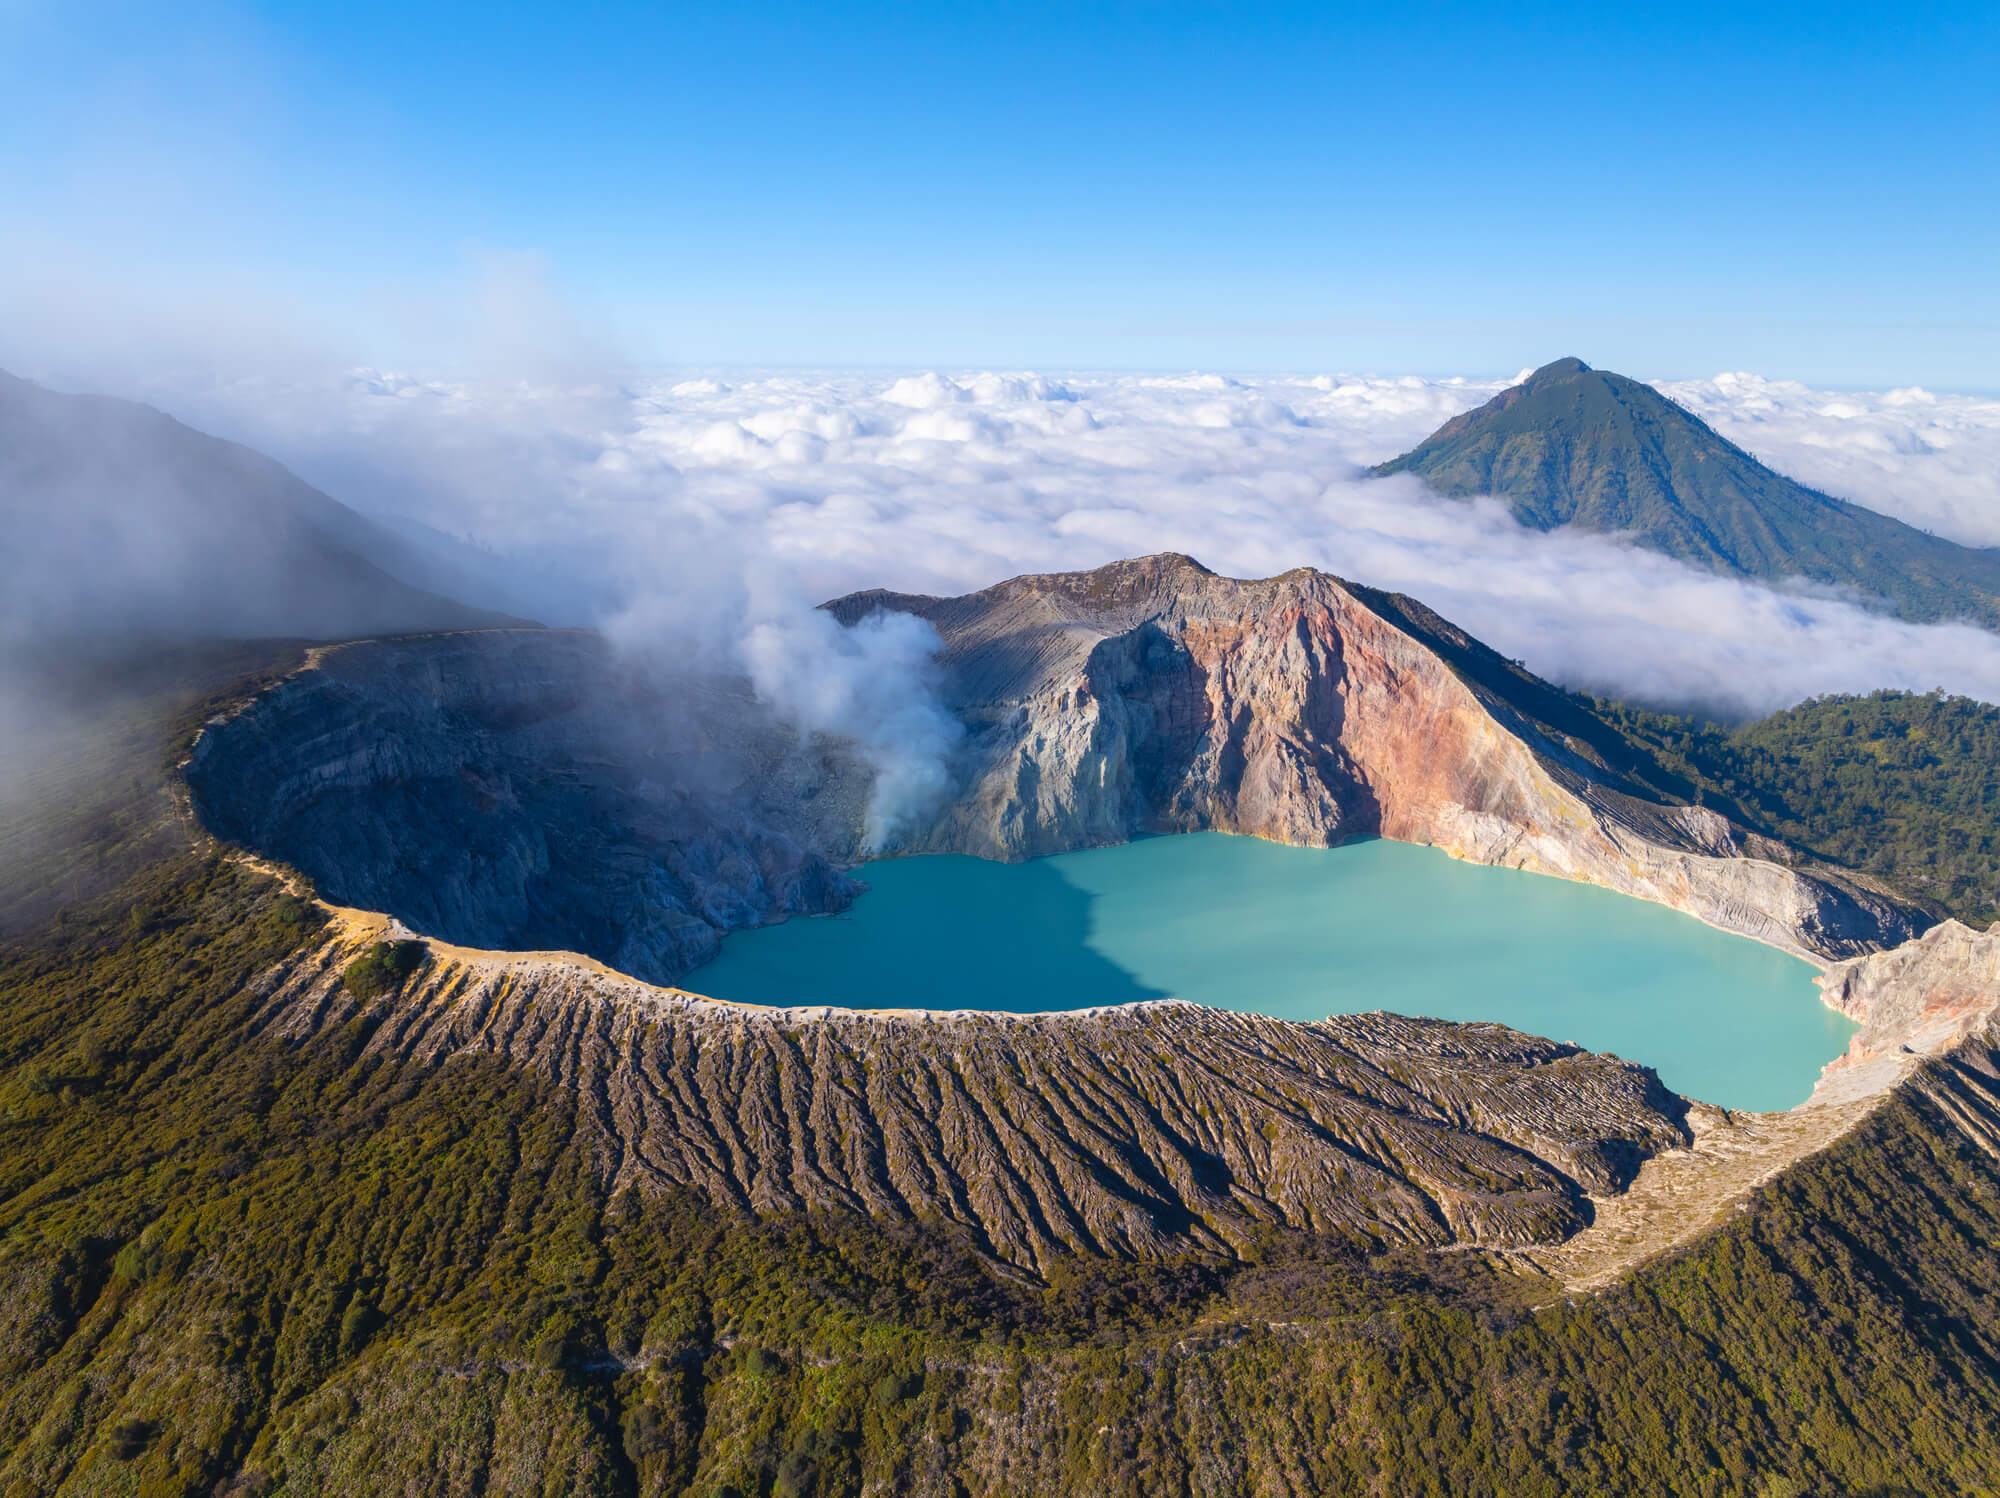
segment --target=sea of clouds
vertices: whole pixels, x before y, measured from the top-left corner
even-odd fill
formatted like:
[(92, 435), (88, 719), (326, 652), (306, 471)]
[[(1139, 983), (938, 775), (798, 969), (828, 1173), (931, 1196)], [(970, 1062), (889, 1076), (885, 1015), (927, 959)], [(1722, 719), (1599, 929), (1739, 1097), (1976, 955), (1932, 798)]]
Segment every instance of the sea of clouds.
[(1657, 387), (1767, 464), (1808, 485), (1968, 545), (2000, 546), (2000, 398), (1936, 394), (1915, 386), (1878, 393), (1825, 392), (1748, 373), (1725, 373), (1708, 380), (1657, 383)]
[[(1186, 552), (1222, 573), (1257, 577), (1304, 564), (1414, 595), (1543, 675), (1578, 688), (1735, 714), (1761, 713), (1818, 692), (1940, 687), (2000, 702), (2000, 637), (1968, 625), (1906, 625), (1823, 588), (1760, 586), (1699, 571), (1608, 536), (1523, 529), (1498, 502), (1441, 500), (1412, 478), (1368, 479), (1364, 471), (1512, 382), (1414, 378), (787, 372), (460, 382), (369, 370), (332, 382), (247, 382), (158, 391), (158, 404), (267, 449), (346, 502), (470, 541), (491, 552), (545, 617), (600, 621), (677, 615), (676, 640), (706, 631), (741, 646), (752, 630), (805, 632), (797, 605), (861, 587), (956, 593), (1026, 571), (1068, 570), (1165, 549)], [(1911, 390), (1854, 395), (1736, 374), (1659, 387), (1764, 460), (1814, 485), (1973, 545), (2000, 542), (2000, 401)], [(882, 647), (902, 659), (911, 642), (894, 638)]]

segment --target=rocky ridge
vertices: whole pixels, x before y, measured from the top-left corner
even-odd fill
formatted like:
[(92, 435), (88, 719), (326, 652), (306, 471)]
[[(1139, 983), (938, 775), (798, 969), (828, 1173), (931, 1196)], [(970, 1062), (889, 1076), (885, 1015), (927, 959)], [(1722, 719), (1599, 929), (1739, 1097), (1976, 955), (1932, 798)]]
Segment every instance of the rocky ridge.
[(1488, 1024), (1460, 1024), (1376, 1013), (1302, 1024), (1166, 1001), (1049, 1015), (937, 1010), (760, 1009), (642, 983), (571, 952), (494, 953), (430, 943), (427, 965), (396, 994), (363, 1003), (340, 987), (341, 968), (370, 942), (408, 932), (380, 914), (337, 909), (324, 939), (260, 981), (261, 1024), (299, 1039), (361, 1018), (374, 1048), (443, 1065), (462, 1055), (493, 1055), (577, 1092), (604, 1176), (617, 1185), (690, 1187), (729, 1208), (846, 1211), (952, 1223), (996, 1261), (1037, 1274), (1067, 1252), (1150, 1258), (1243, 1251), (1274, 1230), (1333, 1233), (1382, 1244), (1472, 1247), (1511, 1255), (1582, 1290), (1605, 1286), (1635, 1264), (1693, 1239), (1776, 1174), (1844, 1136), (1901, 1087), (1920, 1088), (1984, 1148), (2000, 1151), (2000, 934), (1942, 928), (1918, 942), (1836, 967), (1828, 996), (1863, 1028), (1808, 1101), (1784, 1114), (1736, 1114), (1665, 1092), (1650, 1069)]
[(457, 1054), (493, 1054), (578, 1092), (607, 1178), (618, 1184), (687, 1186), (724, 1205), (760, 1211), (836, 1210), (952, 1223), (995, 1260), (1036, 1271), (1066, 1252), (1148, 1257), (1241, 1251), (1274, 1229), (1344, 1234), (1375, 1243), (1510, 1246), (1557, 1242), (1589, 1222), (1592, 1196), (1616, 1195), (1650, 1155), (1685, 1144), (1687, 1102), (1664, 1090), (1650, 1069), (1488, 1024), (1458, 1024), (1375, 1013), (1304, 1025), (1166, 1001), (1052, 1015), (743, 1007), (643, 984), (570, 953), (497, 954), (433, 945), (429, 964), (393, 998), (360, 1003), (340, 986), (340, 970), (362, 947), (394, 929), (382, 917), (343, 911), (326, 941), (264, 979), (262, 1024), (301, 1037), (365, 1016), (375, 1046), (443, 1064)]
[(846, 906), (861, 886), (840, 867), (854, 856), (867, 790), (867, 773), (840, 742), (794, 736), (738, 682), (663, 677), (619, 659), (599, 636), (583, 631), (493, 630), (376, 641), (317, 650), (306, 668), (203, 732), (184, 771), (194, 810), (208, 830), (301, 869), (331, 901), (393, 912), (420, 933), (483, 948), (581, 950), (643, 977), (669, 980), (714, 957), (723, 931)]

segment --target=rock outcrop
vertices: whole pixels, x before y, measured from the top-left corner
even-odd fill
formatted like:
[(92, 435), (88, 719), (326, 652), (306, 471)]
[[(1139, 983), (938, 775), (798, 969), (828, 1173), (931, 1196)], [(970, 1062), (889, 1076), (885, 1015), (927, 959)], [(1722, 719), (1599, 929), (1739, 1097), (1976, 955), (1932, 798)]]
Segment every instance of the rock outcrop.
[(1824, 1001), (1860, 1025), (1846, 1054), (1829, 1067), (1814, 1098), (1877, 1091), (1916, 1068), (1925, 1058), (1961, 1056), (1991, 1070), (1990, 1052), (2000, 1048), (1995, 1016), (2000, 1014), (2000, 925), (1984, 933), (1950, 919), (1897, 949), (1834, 965), (1823, 980)]
[(1065, 1252), (1141, 1257), (1237, 1252), (1274, 1229), (1337, 1233), (1384, 1244), (1520, 1246), (1558, 1242), (1591, 1220), (1590, 1198), (1618, 1193), (1650, 1155), (1685, 1144), (1687, 1106), (1646, 1068), (1494, 1026), (1357, 1014), (1304, 1025), (1166, 1001), (1057, 1015), (741, 1008), (646, 985), (569, 954), (492, 954), (434, 946), (430, 963), (396, 996), (364, 1005), (339, 986), (340, 969), (384, 923), (349, 912), (328, 941), (264, 980), (265, 1024), (299, 1037), (368, 1014), (374, 1045), (441, 1063), (466, 1052), (496, 1055), (578, 1092), (608, 1178), (619, 1184), (682, 1186), (749, 1210), (839, 1210), (955, 1223), (994, 1259), (1034, 1272)]
[(1463, 680), (1436, 649), (1387, 619), (1340, 580), (1306, 569), (1251, 583), (1218, 577), (1184, 556), (1164, 554), (1077, 574), (1023, 577), (956, 599), (864, 592), (828, 606), (850, 623), (881, 607), (929, 619), (943, 639), (948, 702), (972, 730), (966, 793), (913, 839), (913, 848), (1015, 859), (1124, 840), (1140, 832), (1211, 828), (1313, 846), (1373, 835), (1442, 847), (1460, 858), (1584, 880), (1690, 912), (1711, 923), (1816, 958), (1851, 956), (1906, 940), (1922, 919), (1879, 891), (1744, 854), (1748, 839), (1712, 810), (1647, 803), (1538, 729), (1502, 697)]

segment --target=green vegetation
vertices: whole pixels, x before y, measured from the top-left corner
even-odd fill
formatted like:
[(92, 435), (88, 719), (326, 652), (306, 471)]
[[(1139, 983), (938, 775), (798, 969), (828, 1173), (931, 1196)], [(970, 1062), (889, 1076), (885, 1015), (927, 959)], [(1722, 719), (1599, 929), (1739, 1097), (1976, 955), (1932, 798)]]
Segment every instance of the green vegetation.
[[(312, 910), (226, 862), (186, 860), (158, 867), (36, 942), (0, 953), (0, 1494), (826, 1494), (855, 1492), (1444, 1494), (1981, 1492), (2000, 1462), (2000, 1166), (1920, 1096), (1902, 1097), (1829, 1155), (1789, 1174), (1699, 1248), (1588, 1301), (1465, 1256), (1369, 1255), (1340, 1242), (1280, 1235), (1250, 1263), (1067, 1261), (1041, 1286), (993, 1271), (965, 1241), (933, 1227), (841, 1214), (748, 1215), (688, 1196), (610, 1191), (592, 1123), (568, 1091), (474, 1055), (429, 1066), (371, 1049), (371, 1016), (301, 1041), (263, 1031), (258, 975), (312, 934)], [(1940, 1073), (1941, 1086), (1991, 1087), (1971, 1074)]]
[(1981, 928), (2000, 918), (2000, 707), (1940, 693), (1879, 692), (1868, 696), (1820, 697), (1738, 728), (1606, 702), (1594, 704), (1600, 714), (1735, 818), (1825, 860), (1875, 875), (1909, 895)]
[(425, 943), (415, 940), (401, 940), (394, 942), (378, 941), (365, 953), (351, 962), (342, 972), (343, 987), (358, 998), (368, 1000), (396, 990), (423, 965), (426, 955)]
[(1767, 579), (1797, 576), (1855, 588), (1918, 621), (1968, 616), (1990, 627), (2000, 626), (2000, 550), (1963, 547), (1856, 505), (1821, 494), (1767, 468), (1671, 400), (1638, 382), (1566, 359), (1550, 364), (1474, 412), (1455, 418), (1410, 452), (1374, 469), (1377, 475), (1414, 472), (1441, 494), (1457, 497), (1491, 494), (1506, 498), (1521, 523), (1545, 529), (1567, 524), (1631, 535), (1653, 549), (1724, 572)]

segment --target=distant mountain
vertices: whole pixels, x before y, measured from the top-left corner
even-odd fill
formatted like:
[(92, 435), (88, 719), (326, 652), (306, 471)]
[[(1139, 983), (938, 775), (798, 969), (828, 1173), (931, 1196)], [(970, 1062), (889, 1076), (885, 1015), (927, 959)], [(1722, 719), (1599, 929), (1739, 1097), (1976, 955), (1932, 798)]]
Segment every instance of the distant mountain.
[(408, 542), (310, 486), (275, 461), (242, 446), (194, 431), (149, 406), (105, 397), (61, 394), (0, 372), (0, 520), (8, 539), (0, 554), (0, 651), (35, 652), (48, 646), (233, 637), (338, 638), (517, 623), (504, 614), (460, 603), (421, 585), (434, 570)]
[(2000, 550), (1962, 547), (1862, 507), (1817, 492), (1774, 472), (1650, 386), (1567, 358), (1548, 364), (1478, 409), (1452, 419), (1411, 452), (1371, 470), (1376, 476), (1412, 472), (1449, 497), (1493, 494), (1508, 499), (1518, 521), (1544, 530), (1566, 525), (1631, 535), (1642, 545), (1718, 571), (1768, 580), (1796, 577), (1854, 588), (1906, 618), (1924, 621), (1963, 617), (2000, 629)]

